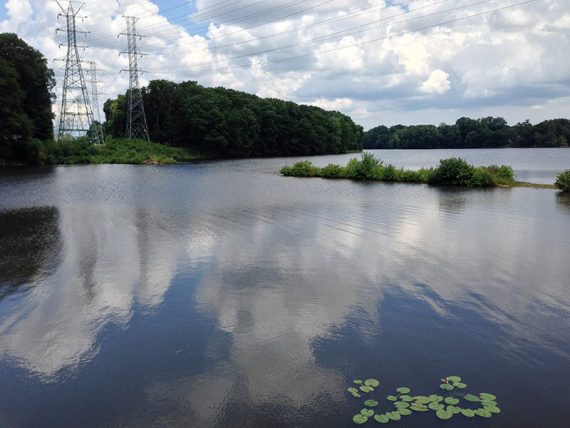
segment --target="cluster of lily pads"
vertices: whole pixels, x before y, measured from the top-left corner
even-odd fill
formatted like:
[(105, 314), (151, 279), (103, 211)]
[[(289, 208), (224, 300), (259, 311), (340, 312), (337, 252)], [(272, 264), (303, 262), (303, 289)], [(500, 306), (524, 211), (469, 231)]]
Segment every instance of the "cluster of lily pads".
[[(383, 412), (378, 412), (379, 402), (373, 399), (365, 399), (364, 408), (357, 414), (353, 416), (353, 422), (358, 425), (366, 423), (372, 418), (377, 422), (383, 424), (398, 420), (415, 412), (426, 412), (433, 411), (438, 418), (444, 420), (450, 419), (455, 415), (462, 415), (468, 418), (479, 416), (485, 418), (489, 418), (502, 412), (497, 404), (495, 395), (488, 393), (482, 393), (478, 395), (464, 394), (460, 391), (468, 387), (459, 376), (449, 376), (441, 380), (440, 389), (447, 392), (445, 397), (439, 394), (423, 395), (411, 395), (411, 389), (407, 387), (400, 387), (396, 389), (395, 393), (387, 396), (386, 400), (392, 403), (393, 408)], [(355, 386), (348, 388), (348, 392), (355, 398), (361, 398), (366, 394), (372, 393), (381, 383), (376, 379), (371, 378), (364, 380), (357, 379), (353, 381)], [(459, 407), (460, 403), (463, 406), (467, 405), (470, 407)]]

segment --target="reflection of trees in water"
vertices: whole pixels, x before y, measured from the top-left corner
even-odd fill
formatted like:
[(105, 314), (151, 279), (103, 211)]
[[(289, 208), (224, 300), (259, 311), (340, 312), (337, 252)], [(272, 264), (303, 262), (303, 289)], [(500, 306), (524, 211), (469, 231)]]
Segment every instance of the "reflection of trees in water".
[(0, 300), (17, 290), (23, 285), (32, 283), (42, 270), (47, 272), (49, 264), (56, 261), (55, 255), (60, 251), (61, 239), (58, 229), (58, 210), (54, 207), (44, 207), (40, 208), (22, 209), (0, 212)]
[(570, 214), (570, 193), (564, 193), (560, 192), (559, 194), (558, 192), (556, 199), (560, 210)]
[(453, 212), (457, 213), (463, 210), (466, 204), (465, 192), (470, 190), (442, 187), (438, 189), (439, 203), (439, 207), (442, 211)]

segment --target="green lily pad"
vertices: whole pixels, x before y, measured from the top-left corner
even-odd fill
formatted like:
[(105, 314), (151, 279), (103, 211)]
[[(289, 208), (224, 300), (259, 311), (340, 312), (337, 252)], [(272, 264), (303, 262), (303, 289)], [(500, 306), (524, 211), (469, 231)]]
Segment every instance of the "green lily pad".
[(360, 412), (361, 415), (368, 417), (372, 417), (374, 414), (374, 410), (370, 409), (363, 408)]
[(501, 413), (501, 411), (499, 407), (495, 406), (484, 406), (484, 410), (486, 410), (490, 412), (490, 413), (497, 414)]
[(366, 393), (374, 391), (374, 388), (367, 386), (360, 386), (360, 390)]
[(482, 400), (490, 400), (494, 401), (496, 400), (496, 396), (492, 394), (488, 393), (480, 393), (479, 395)]
[(441, 384), (440, 387), (442, 390), (452, 391), (454, 389), (453, 385), (449, 384)]
[(432, 402), (439, 402), (443, 401), (444, 397), (436, 394), (433, 394), (428, 397)]
[(353, 416), (353, 422), (356, 424), (360, 425), (365, 423), (368, 421), (368, 417), (358, 414)]
[(457, 376), (450, 376), (446, 377), (447, 380), (453, 383), (460, 382), (462, 381), (461, 377)]
[(467, 384), (460, 382), (454, 382), (453, 385), (456, 388), (461, 389), (465, 389), (467, 386)]
[(376, 379), (372, 379), (366, 379), (364, 382), (365, 385), (371, 387), (375, 388), (379, 386), (380, 382)]
[(470, 418), (475, 416), (475, 412), (471, 409), (462, 409), (461, 412), (463, 415)]
[(488, 418), (492, 417), (492, 413), (487, 410), (480, 408), (481, 409), (477, 409), (473, 412), (479, 416), (483, 417)]
[(406, 408), (410, 407), (410, 404), (407, 402), (403, 402), (398, 401), (393, 404), (399, 409), (400, 408)]
[(413, 398), (411, 396), (407, 395), (402, 395), (398, 398), (402, 401), (409, 402), (413, 401)]
[(353, 383), (358, 384), (359, 384), (359, 385), (363, 383), (363, 381), (358, 379), (354, 380), (353, 379)]
[(445, 408), (443, 404), (438, 403), (434, 402), (431, 402), (428, 406), (430, 409), (436, 411), (441, 410)]
[(401, 419), (401, 417), (400, 413), (396, 412), (390, 412), (385, 415), (390, 419), (394, 421), (397, 421)]
[(368, 407), (375, 407), (379, 404), (378, 401), (372, 400), (369, 399), (369, 400), (364, 401), (364, 405)]
[(404, 416), (411, 415), (412, 413), (412, 411), (407, 408), (400, 408), (396, 411), (401, 414), (400, 415)]
[(465, 400), (472, 402), (477, 402), (481, 401), (480, 398), (472, 394), (466, 394), (464, 397)]
[(488, 400), (482, 400), (481, 403), (481, 405), (485, 407), (486, 406), (496, 406), (497, 404), (497, 402), (496, 401)]
[(385, 424), (389, 422), (390, 420), (385, 414), (381, 414), (379, 415), (375, 415), (374, 418), (376, 421), (382, 424)]
[(400, 387), (396, 389), (397, 392), (401, 394), (408, 394), (410, 392), (410, 388), (404, 387)]
[(452, 397), (446, 397), (444, 401), (445, 401), (445, 403), (452, 405), (458, 404), (460, 400), (456, 398)]
[(446, 410), (451, 413), (455, 415), (455, 414), (459, 414), (461, 412), (461, 408), (460, 408), (456, 406), (450, 405), (448, 406), (447, 406)]
[(396, 401), (397, 399), (397, 397), (393, 395), (390, 395), (386, 397), (388, 399), (386, 400), (392, 401)]
[(442, 409), (436, 412), (436, 416), (441, 419), (443, 420), (447, 420), (451, 418), (453, 415), (452, 413)]
[(412, 397), (415, 402), (421, 404), (426, 404), (430, 402), (431, 401), (429, 397), (425, 396), (415, 396), (413, 397)]
[(429, 410), (428, 407), (422, 404), (412, 404), (410, 407), (411, 410), (419, 412), (425, 412)]

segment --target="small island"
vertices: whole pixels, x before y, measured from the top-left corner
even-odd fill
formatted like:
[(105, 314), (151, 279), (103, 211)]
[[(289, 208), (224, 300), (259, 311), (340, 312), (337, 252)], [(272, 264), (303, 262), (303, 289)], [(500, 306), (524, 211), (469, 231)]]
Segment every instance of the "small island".
[(424, 168), (417, 170), (408, 170), (385, 164), (371, 153), (365, 152), (360, 159), (352, 158), (345, 167), (331, 163), (324, 167), (316, 167), (309, 161), (302, 161), (290, 166), (283, 167), (280, 172), (283, 176), (300, 177), (314, 177), (408, 183), (418, 183), (434, 185), (469, 187), (527, 187), (549, 189), (554, 189), (558, 188), (563, 191), (570, 191), (570, 170), (564, 172), (559, 175), (555, 185), (529, 183), (516, 181), (512, 167), (506, 165), (481, 167), (471, 165), (461, 158), (442, 159), (436, 168)]

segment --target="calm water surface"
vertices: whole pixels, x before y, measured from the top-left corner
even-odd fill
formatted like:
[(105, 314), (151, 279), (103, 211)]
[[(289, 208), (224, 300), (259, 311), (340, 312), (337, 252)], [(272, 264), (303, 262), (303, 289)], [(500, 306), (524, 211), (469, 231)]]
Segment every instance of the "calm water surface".
[[(362, 407), (344, 392), (354, 377), (378, 377), (383, 384), (374, 396), (380, 400), (398, 386), (408, 386), (417, 394), (437, 393), (440, 377), (459, 373), (469, 385), (468, 392), (495, 392), (503, 412), (491, 420), (459, 418), (443, 424), (431, 412), (407, 417), (397, 424), (403, 427), (568, 427), (570, 382), (570, 199), (550, 190), (522, 189), (461, 190), (412, 185), (287, 178), (277, 175), (279, 167), (296, 159), (230, 161), (162, 167), (92, 166), (23, 170), (0, 169), (0, 427), (218, 427), (353, 426), (351, 416)], [(476, 164), (505, 163), (513, 165), (521, 181), (552, 182), (557, 173), (570, 167), (570, 150), (548, 150), (396, 151), (375, 153), (388, 162), (407, 167), (430, 166), (443, 157), (459, 155)], [(314, 164), (343, 163), (351, 156), (313, 157)]]

